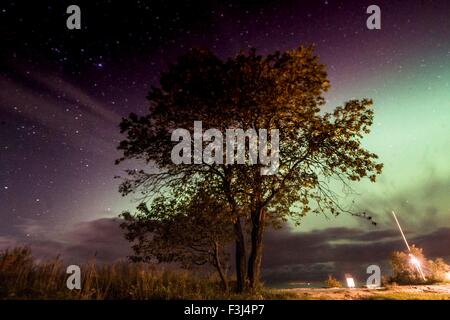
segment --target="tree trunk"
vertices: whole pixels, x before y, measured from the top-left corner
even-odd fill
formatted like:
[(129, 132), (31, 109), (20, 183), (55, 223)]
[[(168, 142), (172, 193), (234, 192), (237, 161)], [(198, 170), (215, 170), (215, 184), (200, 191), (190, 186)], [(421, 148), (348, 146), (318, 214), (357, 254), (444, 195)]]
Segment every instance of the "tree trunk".
[(214, 264), (218, 272), (222, 282), (223, 287), (225, 291), (228, 291), (228, 283), (227, 278), (223, 270), (220, 260), (220, 255), (219, 257), (220, 251), (220, 246), (218, 242), (216, 240), (214, 243)]
[(234, 229), (236, 234), (236, 238), (235, 245), (236, 245), (235, 252), (236, 267), (237, 287), (237, 292), (244, 292), (246, 285), (246, 258), (245, 241), (240, 219), (239, 216), (234, 224)]
[(254, 289), (259, 282), (260, 276), (260, 272), (262, 257), (262, 241), (264, 229), (265, 217), (265, 212), (264, 208), (258, 208), (252, 215), (251, 245), (251, 252), (249, 257), (248, 270), (248, 277), (250, 285), (250, 288)]

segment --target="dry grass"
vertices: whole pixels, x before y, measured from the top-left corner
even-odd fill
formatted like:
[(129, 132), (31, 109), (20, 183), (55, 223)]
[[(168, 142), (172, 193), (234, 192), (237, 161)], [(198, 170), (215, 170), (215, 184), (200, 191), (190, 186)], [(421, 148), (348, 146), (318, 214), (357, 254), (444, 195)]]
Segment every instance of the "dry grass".
[(47, 262), (37, 263), (33, 260), (30, 250), (26, 248), (17, 248), (0, 254), (0, 299), (139, 299), (231, 299), (286, 299), (291, 295), (265, 289), (261, 289), (250, 294), (238, 294), (224, 291), (217, 277), (213, 275), (203, 275), (181, 270), (162, 270), (150, 265), (129, 263), (125, 262), (101, 265), (90, 263), (81, 266), (82, 278), (81, 290), (69, 290), (66, 286), (67, 275), (66, 267), (59, 258)]
[(419, 293), (399, 292), (395, 292), (391, 293), (381, 293), (368, 298), (368, 299), (373, 300), (450, 300), (450, 294), (434, 293)]
[(443, 284), (414, 286), (392, 286), (378, 289), (356, 288), (324, 289), (326, 288), (314, 289), (297, 288), (287, 289), (280, 289), (280, 291), (296, 294), (296, 299), (303, 300), (450, 300), (450, 284), (441, 283)]

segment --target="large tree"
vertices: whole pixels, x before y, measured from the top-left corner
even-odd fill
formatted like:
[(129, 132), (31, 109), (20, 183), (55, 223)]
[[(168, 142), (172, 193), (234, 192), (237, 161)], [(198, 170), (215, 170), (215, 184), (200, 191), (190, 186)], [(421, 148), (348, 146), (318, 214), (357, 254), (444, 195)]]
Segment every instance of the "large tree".
[[(368, 133), (373, 120), (372, 101), (367, 99), (349, 101), (329, 112), (325, 111), (323, 94), (329, 87), (324, 66), (320, 64), (311, 47), (302, 47), (282, 53), (278, 52), (264, 57), (251, 50), (223, 61), (208, 51), (194, 50), (181, 57), (161, 75), (159, 87), (153, 87), (148, 95), (149, 113), (144, 116), (131, 115), (121, 123), (121, 129), (127, 136), (118, 148), (123, 151), (123, 156), (118, 162), (128, 159), (144, 160), (148, 169), (128, 171), (129, 177), (122, 183), (120, 191), (125, 194), (139, 190), (146, 195), (145, 201), (152, 202), (156, 194), (165, 197), (173, 197), (171, 191), (182, 185), (188, 190), (198, 190), (206, 181), (211, 191), (211, 196), (225, 199), (227, 216), (233, 225), (236, 248), (235, 253), (238, 290), (256, 286), (259, 278), (262, 255), (262, 241), (265, 226), (270, 223), (276, 224), (289, 218), (296, 221), (309, 212), (338, 214), (345, 212), (356, 215), (364, 215), (341, 207), (333, 187), (338, 183), (350, 188), (349, 181), (357, 181), (365, 177), (374, 182), (382, 169), (382, 164), (376, 162), (377, 156), (362, 147), (361, 138)], [(171, 158), (171, 152), (176, 142), (171, 141), (171, 133), (178, 128), (184, 128), (192, 132), (195, 121), (202, 121), (203, 129), (215, 128), (224, 133), (231, 128), (257, 131), (279, 129), (279, 169), (272, 175), (261, 175), (262, 165), (247, 160), (244, 164), (193, 163), (189, 164), (175, 164)], [(247, 229), (250, 237), (249, 254), (246, 247)], [(185, 206), (191, 201), (186, 197)], [(267, 149), (273, 149), (270, 142)]]

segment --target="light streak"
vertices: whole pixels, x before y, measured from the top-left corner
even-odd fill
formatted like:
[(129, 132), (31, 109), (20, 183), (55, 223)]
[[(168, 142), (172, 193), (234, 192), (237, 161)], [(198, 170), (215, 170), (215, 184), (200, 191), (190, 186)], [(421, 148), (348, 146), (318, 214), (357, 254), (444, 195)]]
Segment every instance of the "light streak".
[(411, 263), (415, 266), (418, 273), (420, 274), (424, 281), (426, 281), (420, 262), (412, 253), (409, 245), (405, 236), (398, 220), (394, 211), (392, 211), (394, 218), (399, 229), (403, 239), (409, 252), (410, 260)]
[(406, 238), (401, 227), (394, 211), (392, 211), (392, 213), (399, 229), (401, 234), (403, 238), (407, 248), (410, 253), (411, 251), (411, 250)]

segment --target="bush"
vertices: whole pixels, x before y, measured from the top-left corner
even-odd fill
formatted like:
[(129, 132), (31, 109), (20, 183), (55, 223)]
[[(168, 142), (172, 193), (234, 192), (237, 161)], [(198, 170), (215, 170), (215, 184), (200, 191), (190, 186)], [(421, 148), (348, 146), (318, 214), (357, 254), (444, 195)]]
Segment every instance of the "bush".
[(339, 288), (341, 287), (341, 283), (334, 277), (330, 275), (329, 275), (325, 283), (326, 288)]
[[(399, 284), (407, 284), (411, 285), (418, 284), (428, 284), (440, 282), (444, 282), (446, 278), (446, 273), (450, 270), (450, 266), (445, 263), (443, 259), (439, 258), (435, 260), (427, 260), (424, 255), (422, 249), (414, 246), (411, 246), (411, 253), (407, 252), (400, 252), (396, 251), (391, 254), (390, 261), (392, 269), (392, 275), (389, 282), (395, 282)], [(414, 264), (411, 262), (412, 256), (419, 261), (426, 280), (424, 280)]]
[(430, 281), (435, 282), (444, 282), (448, 281), (447, 275), (450, 270), (450, 266), (447, 264), (445, 262), (442, 258), (438, 258), (433, 261), (429, 260), (427, 264), (428, 271), (428, 277)]

